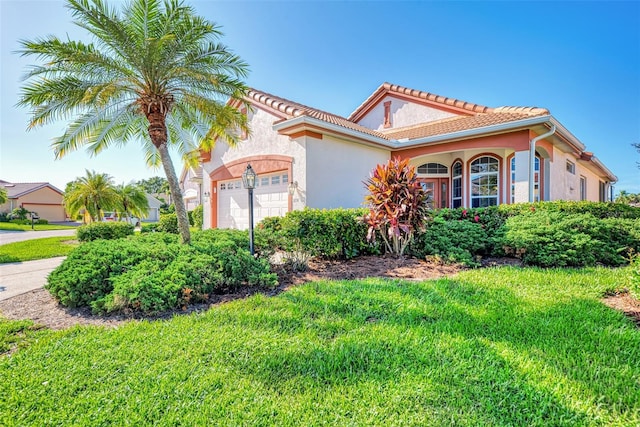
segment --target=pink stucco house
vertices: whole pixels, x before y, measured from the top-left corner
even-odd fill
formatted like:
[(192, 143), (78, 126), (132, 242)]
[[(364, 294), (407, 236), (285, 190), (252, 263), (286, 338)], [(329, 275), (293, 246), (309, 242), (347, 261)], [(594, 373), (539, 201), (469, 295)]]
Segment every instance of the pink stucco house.
[(245, 228), (249, 225), (247, 192), (242, 188), (241, 175), (249, 162), (259, 176), (254, 202), (256, 222), (267, 216), (282, 215), (293, 209), (351, 207), (361, 206), (365, 193), (363, 182), (375, 166), (394, 157), (407, 158), (415, 166), (425, 187), (431, 190), (434, 207), (478, 207), (541, 200), (607, 200), (616, 176), (546, 109), (530, 107), (489, 107), (384, 82), (348, 117), (342, 117), (257, 90), (250, 90), (247, 99), (251, 106), (246, 112), (252, 131), (235, 147), (230, 147), (220, 140), (211, 153), (204, 153), (202, 159), (202, 193), (208, 196), (204, 203), (204, 227)]

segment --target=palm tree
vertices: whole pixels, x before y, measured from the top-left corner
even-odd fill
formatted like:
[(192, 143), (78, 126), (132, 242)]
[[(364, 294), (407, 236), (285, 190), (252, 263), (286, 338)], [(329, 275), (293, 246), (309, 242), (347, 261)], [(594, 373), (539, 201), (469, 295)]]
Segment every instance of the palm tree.
[(115, 190), (118, 195), (118, 211), (127, 218), (131, 218), (132, 215), (141, 219), (148, 214), (149, 206), (145, 191), (139, 186), (135, 184), (129, 184), (125, 185), (117, 186)]
[(147, 163), (152, 166), (162, 165), (175, 203), (182, 243), (190, 243), (189, 223), (177, 177), (169, 152), (170, 146), (178, 150), (184, 162), (194, 162), (199, 150), (211, 150), (219, 137), (234, 146), (241, 131), (248, 131), (246, 116), (232, 106), (242, 102), (247, 89), (241, 79), (247, 76), (247, 65), (218, 41), (222, 34), (216, 25), (196, 15), (192, 7), (184, 5), (181, 0), (134, 0), (124, 3), (119, 11), (109, 6), (102, 0), (67, 0), (67, 6), (76, 24), (89, 32), (95, 42), (65, 41), (53, 36), (32, 41), (21, 41), (23, 56), (34, 56), (45, 63), (34, 67), (27, 74), (19, 105), (33, 107), (30, 129), (62, 118), (71, 120), (62, 136), (55, 139), (52, 145), (57, 159), (83, 146), (94, 155), (111, 146), (119, 146), (134, 140), (142, 144)]
[(103, 219), (103, 211), (117, 208), (119, 199), (111, 176), (105, 173), (98, 173), (86, 170), (86, 176), (77, 179), (67, 185), (67, 190), (64, 197), (65, 208), (72, 218), (77, 216), (80, 212), (84, 211), (83, 222), (100, 221)]

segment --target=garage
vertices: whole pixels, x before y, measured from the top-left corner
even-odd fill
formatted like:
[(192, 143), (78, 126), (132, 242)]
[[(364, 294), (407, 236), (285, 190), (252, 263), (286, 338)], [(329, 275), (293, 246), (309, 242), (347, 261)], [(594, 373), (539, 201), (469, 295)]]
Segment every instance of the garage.
[[(284, 216), (288, 210), (288, 194), (287, 189), (289, 180), (287, 172), (280, 172), (271, 174), (259, 175), (256, 180), (256, 187), (254, 191), (254, 225), (269, 216)], [(218, 182), (217, 192), (218, 196), (218, 228), (249, 229), (248, 191), (243, 186), (241, 178), (232, 180)]]

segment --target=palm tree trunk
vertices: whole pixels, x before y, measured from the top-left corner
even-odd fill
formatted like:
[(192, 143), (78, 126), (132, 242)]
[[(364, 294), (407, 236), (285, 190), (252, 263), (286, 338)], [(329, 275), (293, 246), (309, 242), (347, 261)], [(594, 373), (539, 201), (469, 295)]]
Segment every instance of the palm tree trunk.
[(146, 110), (146, 115), (149, 122), (149, 126), (148, 130), (151, 141), (158, 150), (165, 173), (169, 184), (171, 195), (173, 196), (178, 228), (179, 233), (181, 237), (181, 243), (186, 244), (190, 244), (191, 239), (190, 234), (188, 217), (178, 179), (168, 150), (167, 143), (166, 113), (168, 112), (169, 107), (156, 100), (147, 105)]
[(176, 173), (166, 144), (161, 144), (158, 148), (165, 173), (170, 187), (171, 193), (173, 195), (175, 210), (177, 216), (178, 228), (182, 244), (190, 244), (190, 234), (188, 217), (186, 209), (183, 201), (183, 197), (180, 188), (178, 178)]

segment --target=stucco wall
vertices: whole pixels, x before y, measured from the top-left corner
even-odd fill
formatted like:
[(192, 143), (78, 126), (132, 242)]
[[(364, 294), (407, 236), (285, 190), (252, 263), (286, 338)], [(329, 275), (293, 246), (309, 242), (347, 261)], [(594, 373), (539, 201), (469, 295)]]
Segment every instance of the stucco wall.
[(391, 153), (387, 150), (374, 148), (363, 145), (351, 143), (334, 138), (326, 136), (321, 140), (307, 137), (307, 180), (305, 189), (307, 196), (306, 205), (313, 208), (353, 208), (362, 206), (366, 192), (363, 182), (368, 178), (373, 168), (378, 164), (388, 162)]
[[(580, 200), (580, 187), (578, 166), (575, 156), (564, 152), (554, 147), (554, 151), (553, 160), (550, 164), (550, 181), (549, 185), (550, 191), (550, 200)], [(576, 174), (571, 174), (566, 169), (566, 163), (568, 159), (576, 165)]]
[[(368, 128), (378, 130), (382, 130), (408, 126), (429, 122), (456, 116), (455, 114), (447, 112), (415, 103), (408, 102), (391, 96), (387, 96), (382, 100), (364, 116), (359, 120), (359, 124)], [(391, 128), (384, 128), (384, 102), (391, 101), (390, 111), (391, 113)]]
[[(580, 176), (581, 175), (585, 177), (587, 182), (587, 200), (592, 201), (599, 201), (600, 194), (599, 190), (600, 182), (603, 182), (598, 175), (589, 170), (583, 163), (577, 162), (576, 166), (577, 170), (576, 174)], [(608, 199), (609, 195), (608, 191), (605, 195), (607, 201)], [(607, 189), (609, 188), (607, 185)]]
[(191, 211), (197, 207), (200, 203), (200, 187), (199, 183), (191, 180), (196, 176), (191, 169), (192, 168), (188, 168), (184, 176), (184, 178), (180, 183), (181, 188), (185, 206), (188, 211)]
[[(253, 112), (249, 112), (249, 124), (251, 132), (247, 139), (239, 142), (236, 147), (229, 147), (226, 143), (219, 141), (211, 153), (211, 160), (203, 164), (203, 192), (215, 193), (208, 175), (221, 166), (247, 157), (277, 155), (284, 155), (293, 157), (292, 174), (289, 178), (291, 182), (297, 181), (301, 189), (306, 187), (306, 169), (304, 141), (300, 140), (293, 141), (287, 136), (281, 135), (272, 129), (273, 122), (280, 119), (279, 118), (260, 109), (256, 108)], [(211, 205), (213, 198), (204, 201), (205, 206), (204, 213), (204, 228), (210, 227), (211, 221)], [(299, 198), (297, 202), (294, 198), (294, 209), (304, 208), (304, 200)]]
[(21, 206), (30, 211), (37, 212), (40, 218), (50, 221), (64, 221), (66, 217), (65, 211), (63, 205), (63, 196), (57, 192), (48, 187), (45, 187), (18, 198), (14, 203), (14, 207)]

